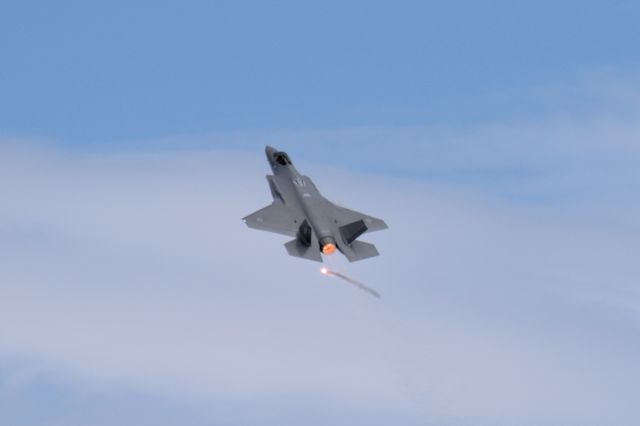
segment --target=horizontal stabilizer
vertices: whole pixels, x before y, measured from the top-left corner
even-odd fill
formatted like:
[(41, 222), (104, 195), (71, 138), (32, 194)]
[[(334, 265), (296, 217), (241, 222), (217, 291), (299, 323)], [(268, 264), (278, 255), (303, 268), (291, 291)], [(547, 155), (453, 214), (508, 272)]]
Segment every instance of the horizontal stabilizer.
[(376, 248), (373, 244), (355, 240), (352, 244), (349, 245), (338, 243), (338, 247), (345, 256), (351, 262), (353, 262), (380, 255)]
[(306, 259), (322, 262), (322, 258), (317, 244), (313, 244), (307, 245), (302, 242), (297, 238), (292, 240), (285, 244), (285, 247), (289, 255)]

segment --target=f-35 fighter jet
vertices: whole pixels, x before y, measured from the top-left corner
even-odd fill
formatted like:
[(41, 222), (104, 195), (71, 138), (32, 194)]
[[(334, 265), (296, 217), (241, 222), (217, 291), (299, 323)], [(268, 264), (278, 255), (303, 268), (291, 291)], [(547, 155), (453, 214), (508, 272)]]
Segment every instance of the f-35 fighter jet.
[(356, 240), (364, 233), (386, 229), (387, 225), (384, 221), (362, 213), (337, 206), (322, 196), (309, 177), (300, 175), (286, 153), (267, 146), (265, 150), (267, 159), (274, 174), (266, 176), (273, 198), (272, 204), (243, 218), (248, 227), (296, 237), (284, 245), (290, 255), (321, 262), (322, 258), (321, 254), (331, 255), (338, 250), (342, 252), (350, 262), (360, 260), (379, 255), (376, 247), (372, 244)]

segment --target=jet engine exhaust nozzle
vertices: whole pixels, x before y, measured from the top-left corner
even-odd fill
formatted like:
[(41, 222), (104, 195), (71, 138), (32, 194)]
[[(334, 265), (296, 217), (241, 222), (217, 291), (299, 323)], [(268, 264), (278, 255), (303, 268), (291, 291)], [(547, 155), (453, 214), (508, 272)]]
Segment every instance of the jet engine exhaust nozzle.
[(325, 237), (320, 240), (320, 244), (321, 250), (324, 255), (331, 255), (336, 252), (337, 247), (335, 241), (332, 237)]

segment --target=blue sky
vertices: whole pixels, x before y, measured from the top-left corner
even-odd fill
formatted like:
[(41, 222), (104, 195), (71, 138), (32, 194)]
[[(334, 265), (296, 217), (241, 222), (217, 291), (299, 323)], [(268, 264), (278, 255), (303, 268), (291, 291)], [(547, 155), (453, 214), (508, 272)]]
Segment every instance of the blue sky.
[[(640, 296), (637, 254), (640, 250), (640, 53), (639, 7), (636, 2), (278, 2), (24, 2), (0, 5), (0, 293), (0, 423), (18, 426), (85, 425), (337, 424), (636, 425), (640, 418)], [(383, 255), (354, 265), (332, 257), (331, 266), (377, 289), (381, 301), (319, 274), (317, 265), (287, 257), (280, 236), (248, 230), (239, 218), (269, 203), (263, 147), (268, 144), (288, 150), (299, 170), (311, 176), (325, 196), (337, 203), (384, 218), (391, 229), (368, 237)]]
[(490, 96), (546, 84), (566, 84), (593, 72), (634, 73), (638, 65), (637, 51), (639, 6), (633, 1), (583, 2), (445, 2), (400, 2), (392, 6), (382, 1), (318, 2), (112, 2), (100, 4), (81, 2), (25, 2), (3, 4), (0, 16), (0, 50), (3, 62), (0, 71), (0, 130), (7, 135), (24, 135), (82, 144), (239, 129), (328, 128), (361, 125), (408, 125), (449, 122), (457, 125), (480, 119), (499, 120), (513, 111), (534, 115), (544, 113), (546, 108), (516, 98), (496, 105)]

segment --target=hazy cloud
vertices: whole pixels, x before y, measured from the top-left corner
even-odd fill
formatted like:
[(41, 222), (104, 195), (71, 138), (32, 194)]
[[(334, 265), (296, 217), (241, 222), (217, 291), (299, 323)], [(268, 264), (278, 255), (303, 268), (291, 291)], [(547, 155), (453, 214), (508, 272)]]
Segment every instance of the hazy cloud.
[[(39, 144), (4, 143), (0, 149), (0, 352), (6, 361), (0, 375), (2, 406), (38, 392), (38, 382), (31, 373), (21, 373), (24, 363), (55, 378), (44, 395), (60, 392), (92, 398), (104, 391), (116, 397), (106, 403), (121, 407), (122, 395), (147, 395), (151, 402), (133, 406), (140, 412), (167, 401), (176, 417), (239, 424), (298, 422), (309, 424), (374, 424), (436, 422), (443, 424), (635, 424), (640, 416), (636, 395), (640, 392), (640, 309), (637, 202), (639, 151), (635, 138), (639, 128), (633, 121), (605, 119), (593, 122), (514, 123), (507, 126), (480, 126), (457, 132), (449, 128), (356, 129), (206, 136), (201, 140), (167, 141), (162, 148), (83, 153)], [(247, 230), (239, 218), (268, 203), (267, 168), (260, 150), (223, 151), (210, 146), (234, 141), (241, 147), (253, 146), (252, 138), (288, 149), (300, 170), (311, 175), (328, 199), (385, 218), (392, 229), (366, 238), (378, 244), (382, 257), (349, 266), (333, 258), (334, 266), (375, 288), (384, 296), (379, 301), (318, 273), (318, 265), (287, 257), (281, 236)], [(0, 418), (11, 419), (11, 411), (0, 409)], [(354, 164), (356, 172), (344, 171), (347, 164)]]

